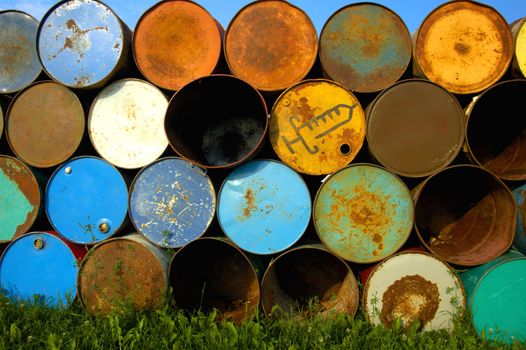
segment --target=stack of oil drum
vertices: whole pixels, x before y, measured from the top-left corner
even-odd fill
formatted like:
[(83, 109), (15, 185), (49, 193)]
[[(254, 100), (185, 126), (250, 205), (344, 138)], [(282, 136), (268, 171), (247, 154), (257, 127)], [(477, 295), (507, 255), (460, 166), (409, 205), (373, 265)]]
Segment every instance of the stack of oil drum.
[(389, 9), (373, 3), (352, 4), (338, 10), (326, 22), (319, 36), (305, 12), (287, 2), (272, 0), (256, 1), (239, 10), (226, 30), (202, 7), (187, 0), (165, 0), (144, 12), (133, 33), (107, 5), (94, 0), (66, 0), (52, 6), (40, 23), (25, 13), (9, 11), (0, 12), (0, 81), (3, 131), (0, 161), (0, 236), (4, 249), (0, 262), (0, 287), (12, 300), (39, 300), (51, 306), (68, 306), (77, 296), (88, 313), (105, 314), (126, 306), (155, 309), (167, 301), (184, 311), (218, 309), (223, 317), (238, 322), (251, 318), (259, 305), (266, 314), (284, 312), (301, 317), (313, 310), (327, 316), (337, 311), (355, 315), (360, 301), (370, 323), (389, 325), (397, 319), (408, 325), (418, 320), (424, 330), (453, 328), (452, 318), (469, 308), (478, 334), (508, 342), (525, 339), (526, 235), (526, 120), (522, 115), (522, 99), (526, 94), (526, 31), (521, 20), (510, 26), (493, 8), (469, 1), (447, 2), (430, 13), (412, 38), (401, 18)]

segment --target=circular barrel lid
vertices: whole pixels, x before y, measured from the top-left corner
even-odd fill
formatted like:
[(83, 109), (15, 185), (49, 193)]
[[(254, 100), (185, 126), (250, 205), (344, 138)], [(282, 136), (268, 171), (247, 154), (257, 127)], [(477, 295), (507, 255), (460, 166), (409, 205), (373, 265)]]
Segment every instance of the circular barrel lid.
[(55, 82), (46, 81), (36, 83), (19, 92), (10, 104), (7, 114), (6, 123), (6, 135), (10, 146), (16, 156), (33, 167), (46, 168), (60, 164), (72, 156), (79, 146), (83, 136), (85, 125), (84, 111), (78, 97), (70, 89)]
[(414, 209), (411, 195), (407, 187), (398, 177), (378, 166), (366, 164), (356, 164), (340, 170), (329, 177), (320, 187), (315, 199), (313, 213), (316, 230), (320, 239), (328, 248), (332, 252), (345, 260), (360, 263), (370, 263), (379, 261), (391, 255), (401, 248), (411, 233), (414, 217)]
[(516, 76), (520, 78), (526, 77), (526, 28), (523, 23), (526, 23), (526, 17), (525, 17), (510, 24), (510, 29), (515, 42), (515, 48), (512, 63), (512, 72)]
[(50, 222), (57, 232), (70, 241), (81, 244), (93, 244), (110, 237), (116, 233), (123, 224), (126, 218), (128, 198), (127, 186), (120, 172), (107, 162), (99, 158), (91, 157), (79, 157), (66, 162), (58, 167), (48, 182), (45, 197), (46, 202), (45, 209)]
[(310, 219), (311, 200), (308, 188), (301, 177), (293, 170), (277, 161), (267, 160), (254, 160), (237, 168), (228, 175), (223, 183), (218, 196), (218, 220), (225, 234), (237, 245), (243, 250), (257, 254), (272, 254), (285, 250), (298, 241), (305, 231)]
[(97, 96), (91, 106), (88, 121), (88, 129), (90, 138), (94, 147), (103, 158), (120, 168), (133, 169), (142, 167), (159, 158), (168, 146), (168, 141), (164, 129), (164, 121), (168, 100), (158, 88), (148, 82), (136, 79), (123, 79), (106, 86)]
[(300, 172), (312, 175), (328, 174), (342, 168), (351, 162), (357, 154), (362, 146), (365, 136), (365, 115), (357, 98), (349, 91), (338, 84), (330, 81), (321, 80), (307, 80), (299, 83), (286, 90), (275, 103), (270, 116), (270, 141), (277, 154), (283, 162)]
[(163, 158), (142, 169), (137, 175), (131, 187), (129, 202), (131, 220), (137, 230), (151, 242), (161, 247), (178, 248), (183, 246), (204, 234), (214, 217), (216, 201), (214, 188), (210, 179), (205, 172), (188, 161), (178, 158)]

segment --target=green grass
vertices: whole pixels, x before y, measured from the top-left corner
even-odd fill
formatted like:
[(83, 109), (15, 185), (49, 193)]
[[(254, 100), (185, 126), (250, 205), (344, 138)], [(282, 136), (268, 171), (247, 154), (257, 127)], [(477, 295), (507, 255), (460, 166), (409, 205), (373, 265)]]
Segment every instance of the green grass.
[(475, 335), (469, 322), (459, 319), (455, 321), (455, 330), (450, 334), (444, 331), (418, 332), (418, 324), (407, 330), (397, 323), (391, 329), (370, 326), (361, 312), (354, 319), (343, 314), (329, 321), (315, 317), (302, 321), (283, 318), (275, 319), (257, 315), (254, 320), (238, 326), (228, 322), (218, 320), (216, 313), (188, 315), (167, 306), (161, 310), (146, 312), (130, 312), (102, 317), (88, 316), (76, 301), (69, 310), (56, 310), (33, 304), (13, 304), (4, 297), (0, 297), (0, 349), (234, 349), (395, 349), (525, 349), (524, 345), (517, 343), (510, 347), (481, 340)]

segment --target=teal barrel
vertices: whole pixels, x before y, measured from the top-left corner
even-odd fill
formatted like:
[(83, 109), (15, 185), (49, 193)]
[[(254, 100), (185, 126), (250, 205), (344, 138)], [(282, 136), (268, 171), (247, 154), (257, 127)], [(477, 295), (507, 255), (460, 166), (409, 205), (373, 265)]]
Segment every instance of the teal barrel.
[(518, 250), (524, 254), (526, 254), (526, 185), (522, 185), (522, 186), (514, 190), (513, 193), (514, 198), (517, 204), (518, 211), (517, 214), (517, 223), (516, 232), (513, 244), (513, 247)]
[(467, 295), (468, 305), (472, 314), (474, 327), (479, 335), (485, 335), (486, 338), (505, 342), (511, 344), (515, 340), (522, 342), (526, 341), (526, 329), (525, 325), (526, 313), (526, 258), (523, 254), (513, 250), (485, 264), (478, 266), (460, 274)]

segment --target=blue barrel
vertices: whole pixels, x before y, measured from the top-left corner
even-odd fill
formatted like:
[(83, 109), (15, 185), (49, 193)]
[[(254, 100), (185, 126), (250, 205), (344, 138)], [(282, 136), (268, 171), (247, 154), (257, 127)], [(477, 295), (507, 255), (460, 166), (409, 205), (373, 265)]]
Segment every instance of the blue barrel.
[(311, 210), (311, 199), (308, 188), (300, 175), (287, 166), (279, 162), (271, 160), (254, 160), (237, 168), (228, 175), (223, 183), (218, 196), (218, 220), (225, 234), (237, 245), (243, 250), (256, 254), (272, 254), (280, 252), (290, 247), (300, 239), (309, 223)]
[(34, 232), (22, 236), (10, 243), (3, 253), (0, 259), (0, 287), (5, 295), (14, 301), (37, 301), (53, 307), (67, 307), (72, 303), (77, 293), (76, 283), (78, 272), (77, 261), (73, 253), (66, 243), (59, 238), (48, 233)]
[(121, 174), (117, 169), (103, 159), (85, 156), (72, 159), (62, 164), (54, 173), (49, 180), (45, 195), (45, 209), (50, 222), (54, 229), (69, 241), (81, 244), (94, 244), (110, 237), (117, 233), (125, 221), (128, 207), (128, 192), (126, 183)]
[(159, 160), (142, 169), (137, 175), (131, 186), (129, 202), (131, 220), (136, 229), (152, 243), (162, 247), (171, 248), (181, 247), (203, 235), (209, 226), (215, 214), (215, 192), (211, 181), (204, 171), (186, 160), (175, 157), (168, 157)]
[(108, 6), (98, 1), (92, 0), (66, 0), (56, 4), (45, 14), (38, 29), (37, 38), (37, 47), (39, 58), (48, 75), (60, 83), (69, 87), (84, 88), (93, 88), (100, 87), (119, 71), (126, 66), (130, 56), (130, 49), (131, 31)]
[(518, 250), (524, 254), (526, 254), (526, 184), (513, 191), (513, 195), (518, 207), (516, 232), (515, 237), (513, 243), (513, 248)]

